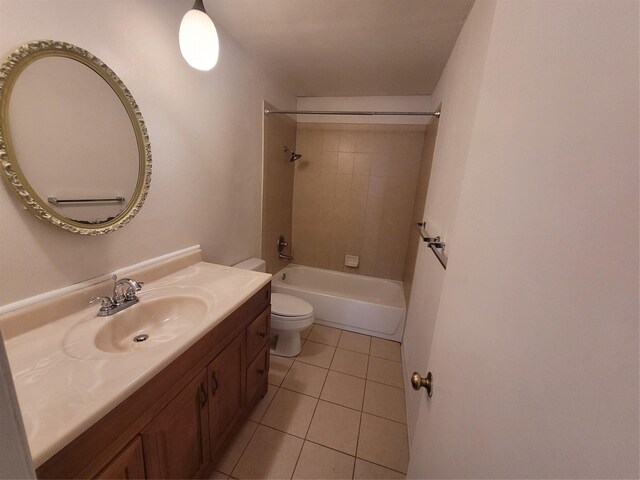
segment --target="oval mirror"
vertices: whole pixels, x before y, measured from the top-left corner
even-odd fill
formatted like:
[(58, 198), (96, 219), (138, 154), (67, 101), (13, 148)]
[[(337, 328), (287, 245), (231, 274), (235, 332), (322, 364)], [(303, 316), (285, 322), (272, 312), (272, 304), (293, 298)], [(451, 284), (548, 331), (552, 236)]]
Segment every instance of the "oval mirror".
[(151, 153), (147, 131), (137, 104), (123, 83), (109, 67), (87, 51), (67, 43), (55, 41), (38, 41), (24, 45), (9, 57), (0, 69), (0, 162), (4, 176), (25, 204), (36, 216), (70, 232), (93, 235), (108, 233), (128, 223), (139, 210), (147, 196), (151, 173)]

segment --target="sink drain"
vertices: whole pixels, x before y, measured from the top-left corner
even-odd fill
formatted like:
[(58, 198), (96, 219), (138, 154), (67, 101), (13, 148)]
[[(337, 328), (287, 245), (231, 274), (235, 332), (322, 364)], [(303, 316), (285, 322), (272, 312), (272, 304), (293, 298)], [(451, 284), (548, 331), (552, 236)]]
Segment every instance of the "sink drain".
[(136, 335), (133, 339), (134, 342), (142, 342), (148, 339), (149, 337), (149, 335), (145, 334), (138, 334), (140, 335)]

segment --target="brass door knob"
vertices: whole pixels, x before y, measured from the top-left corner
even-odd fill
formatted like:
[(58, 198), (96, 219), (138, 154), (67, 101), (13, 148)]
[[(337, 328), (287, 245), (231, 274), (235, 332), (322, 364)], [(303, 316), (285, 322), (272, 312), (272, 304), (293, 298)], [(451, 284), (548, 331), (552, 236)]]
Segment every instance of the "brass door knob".
[(426, 377), (423, 378), (418, 372), (414, 372), (411, 377), (411, 383), (414, 390), (418, 390), (423, 387), (425, 388), (429, 397), (432, 397), (433, 391), (433, 376), (431, 372), (428, 372)]

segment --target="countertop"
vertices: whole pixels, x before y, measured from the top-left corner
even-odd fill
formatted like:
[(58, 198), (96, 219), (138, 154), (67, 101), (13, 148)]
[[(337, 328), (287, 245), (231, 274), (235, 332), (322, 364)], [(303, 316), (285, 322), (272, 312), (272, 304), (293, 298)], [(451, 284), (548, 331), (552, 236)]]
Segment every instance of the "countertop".
[(194, 292), (207, 303), (207, 310), (203, 320), (194, 324), (187, 333), (160, 345), (128, 353), (97, 352), (88, 346), (89, 339), (72, 337), (80, 330), (77, 326), (90, 325), (93, 330), (99, 329), (110, 317), (98, 317), (96, 305), (33, 329), (11, 339), (5, 343), (35, 468), (42, 464), (134, 392), (195, 343), (271, 280), (272, 275), (201, 262), (145, 285), (139, 294), (140, 304), (167, 292)]

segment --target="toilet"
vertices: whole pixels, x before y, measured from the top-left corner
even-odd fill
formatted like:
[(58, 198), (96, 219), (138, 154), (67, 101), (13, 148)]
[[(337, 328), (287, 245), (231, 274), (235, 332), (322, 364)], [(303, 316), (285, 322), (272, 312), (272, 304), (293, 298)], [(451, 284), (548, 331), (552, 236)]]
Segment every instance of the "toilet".
[[(293, 357), (299, 354), (301, 350), (301, 338), (300, 333), (306, 328), (312, 325), (314, 320), (314, 314), (312, 305), (297, 297), (285, 294), (271, 293), (271, 354), (278, 356)], [(266, 261), (256, 258), (251, 258), (237, 264), (233, 267), (256, 271), (266, 272)]]

